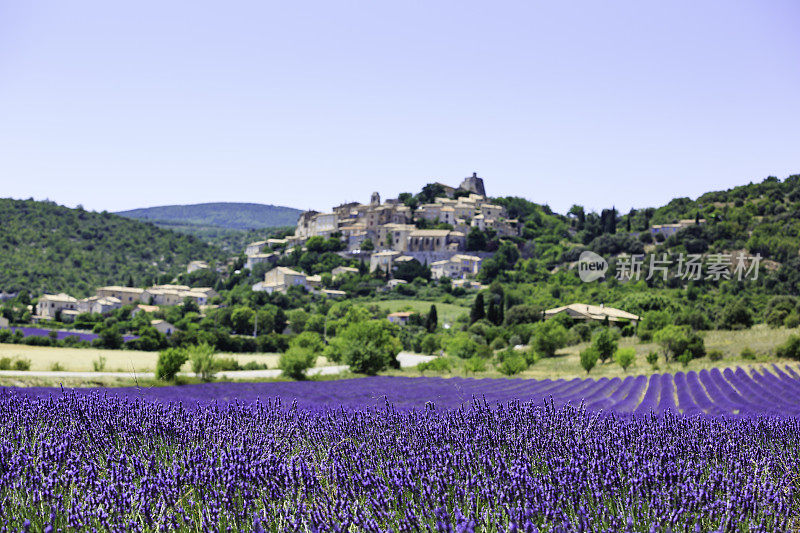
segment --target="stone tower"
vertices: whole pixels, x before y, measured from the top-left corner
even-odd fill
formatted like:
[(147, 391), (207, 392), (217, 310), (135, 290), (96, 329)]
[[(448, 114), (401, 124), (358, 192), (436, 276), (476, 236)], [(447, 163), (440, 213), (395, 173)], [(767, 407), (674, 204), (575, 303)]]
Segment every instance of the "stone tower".
[(380, 194), (377, 192), (373, 192), (371, 196), (370, 205), (375, 206), (381, 205), (380, 204)]
[(485, 190), (484, 183), (483, 179), (477, 176), (477, 173), (473, 172), (473, 175), (464, 179), (459, 188), (466, 191), (484, 196), (486, 196)]

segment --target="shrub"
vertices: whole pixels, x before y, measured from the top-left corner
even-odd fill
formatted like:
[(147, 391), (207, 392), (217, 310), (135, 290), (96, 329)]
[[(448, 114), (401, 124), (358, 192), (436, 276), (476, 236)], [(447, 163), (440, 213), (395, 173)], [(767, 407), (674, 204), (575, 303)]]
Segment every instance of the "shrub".
[(597, 349), (593, 346), (591, 346), (580, 352), (580, 363), (584, 370), (586, 370), (587, 374), (593, 369), (596, 364), (599, 357)]
[(513, 356), (505, 357), (499, 368), (500, 372), (506, 375), (515, 375), (527, 369), (528, 365), (522, 357), (518, 355), (511, 355)]
[(636, 352), (634, 348), (621, 348), (616, 351), (614, 358), (616, 362), (623, 368), (623, 371), (627, 371), (627, 370), (635, 361)]
[[(531, 347), (521, 353), (526, 362), (529, 366), (537, 363), (541, 356), (540, 352), (533, 347)], [(517, 351), (512, 351), (512, 354), (517, 354)]]
[(646, 357), (648, 364), (650, 364), (653, 369), (657, 369), (658, 367), (658, 353), (655, 351), (650, 351)]
[(29, 359), (24, 358), (20, 358), (13, 361), (14, 370), (22, 371), (26, 371), (30, 370), (31, 362)]
[(784, 321), (784, 327), (791, 329), (797, 328), (800, 324), (800, 315), (796, 310), (787, 315)]
[(538, 324), (534, 333), (534, 338), (531, 344), (542, 356), (551, 357), (555, 355), (556, 351), (566, 345), (567, 337), (567, 330), (560, 324), (552, 319)]
[(737, 300), (725, 307), (722, 313), (720, 325), (722, 329), (745, 329), (751, 327), (753, 322), (752, 314), (745, 303), (741, 300)]
[(746, 347), (741, 350), (740, 355), (743, 359), (746, 359), (753, 360), (757, 357), (755, 353), (750, 347)]
[(784, 344), (779, 346), (776, 350), (776, 356), (783, 358), (787, 358), (796, 360), (800, 360), (800, 335), (791, 335)]
[(677, 357), (677, 361), (681, 363), (684, 367), (688, 366), (689, 363), (692, 359), (692, 354), (687, 351)]
[(169, 348), (160, 352), (158, 358), (156, 366), (156, 377), (161, 380), (166, 381), (172, 381), (181, 367), (187, 360), (187, 354), (183, 349), (177, 348)]
[(595, 335), (593, 345), (597, 352), (599, 359), (605, 363), (616, 352), (618, 345), (619, 333), (617, 330), (606, 327), (602, 327)]
[(509, 346), (514, 347), (518, 345), (522, 345), (523, 343), (522, 339), (519, 334), (514, 334), (510, 336), (508, 343)]
[(285, 375), (297, 380), (305, 379), (307, 370), (315, 365), (316, 357), (310, 349), (296, 345), (291, 347), (284, 353), (280, 355), (279, 362), (279, 367)]
[(694, 358), (705, 356), (705, 346), (702, 337), (693, 331), (687, 326), (683, 326), (669, 325), (655, 334), (655, 341), (661, 345), (668, 360), (671, 355), (674, 358), (681, 354), (688, 351)]
[(395, 368), (399, 367), (396, 356), (402, 350), (402, 345), (394, 334), (397, 328), (385, 320), (369, 320), (350, 324), (337, 338), (336, 346), (342, 361), (350, 367), (351, 371), (358, 373), (374, 374), (391, 366)]
[(428, 334), (423, 337), (420, 346), (421, 351), (426, 354), (431, 355), (435, 354), (436, 352), (440, 350), (440, 339), (437, 335), (433, 334)]
[(232, 371), (241, 370), (241, 366), (239, 364), (237, 360), (231, 357), (225, 358), (216, 358), (216, 369), (220, 371)]
[(12, 359), (8, 357), (3, 357), (1, 358), (0, 359), (0, 370), (10, 370), (12, 366)]
[(101, 372), (105, 369), (106, 361), (107, 360), (105, 356), (101, 355), (98, 358), (92, 362), (94, 372)]
[(50, 370), (55, 372), (59, 371), (63, 371), (64, 369), (63, 364), (62, 366), (59, 362), (55, 362), (50, 365)]
[(188, 348), (188, 357), (191, 362), (193, 372), (203, 381), (208, 382), (213, 381), (217, 368), (214, 348), (205, 343)]
[(722, 359), (723, 357), (723, 353), (722, 351), (717, 349), (713, 349), (708, 352), (708, 356), (711, 361), (718, 361)]
[(496, 351), (496, 350), (500, 350), (506, 347), (506, 341), (500, 335), (493, 340), (489, 346), (491, 350)]
[(255, 361), (251, 361), (240, 367), (244, 370), (264, 370), (268, 369), (268, 365), (265, 363), (259, 363)]
[(473, 357), (465, 361), (465, 371), (474, 373), (478, 372), (482, 372), (486, 370), (486, 362), (484, 358), (478, 357)]
[(478, 348), (478, 344), (473, 340), (472, 336), (465, 332), (459, 332), (446, 342), (446, 350), (449, 355), (455, 356), (463, 359), (467, 359), (477, 355)]
[(291, 339), (289, 343), (289, 347), (298, 347), (309, 351), (314, 354), (320, 354), (324, 349), (324, 344), (321, 337), (318, 333), (311, 331), (304, 331)]
[(437, 357), (429, 361), (421, 363), (417, 365), (417, 369), (421, 372), (428, 370), (436, 372), (448, 372), (451, 368), (451, 361), (444, 357)]

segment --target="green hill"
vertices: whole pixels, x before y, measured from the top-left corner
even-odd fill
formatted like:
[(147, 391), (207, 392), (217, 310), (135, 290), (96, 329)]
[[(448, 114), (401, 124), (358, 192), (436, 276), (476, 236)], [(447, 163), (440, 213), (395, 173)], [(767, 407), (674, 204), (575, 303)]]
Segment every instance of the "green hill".
[(221, 261), (226, 257), (220, 248), (207, 244), (196, 238), (159, 228), (149, 223), (129, 219), (106, 212), (99, 213), (67, 208), (54, 203), (29, 200), (0, 199), (0, 289), (11, 292), (26, 291), (34, 295), (46, 292), (65, 292), (77, 296), (89, 294), (95, 287), (107, 284), (123, 284), (131, 282), (138, 285), (171, 279), (185, 269), (187, 263), (192, 260)]
[(175, 205), (136, 209), (115, 213), (124, 217), (150, 221), (160, 225), (196, 226), (200, 228), (209, 228), (213, 227), (240, 230), (245, 230), (284, 226), (294, 226), (301, 211), (297, 209), (287, 207), (252, 203), (226, 203), (208, 203), (188, 205)]

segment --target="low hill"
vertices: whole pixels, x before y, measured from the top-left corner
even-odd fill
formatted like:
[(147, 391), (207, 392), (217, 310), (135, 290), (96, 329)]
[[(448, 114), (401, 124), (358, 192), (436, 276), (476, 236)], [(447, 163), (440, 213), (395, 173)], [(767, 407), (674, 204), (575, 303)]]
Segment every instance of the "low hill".
[(225, 256), (222, 250), (194, 237), (166, 230), (149, 223), (133, 220), (106, 212), (100, 213), (60, 206), (54, 203), (29, 200), (0, 199), (0, 290), (11, 292), (26, 291), (34, 295), (43, 293), (66, 292), (75, 296), (87, 295), (98, 285), (131, 283), (138, 285), (171, 279), (184, 270), (190, 260), (222, 261)]
[(280, 206), (250, 203), (227, 203), (223, 202), (186, 205), (175, 205), (136, 209), (115, 213), (124, 217), (150, 221), (159, 225), (194, 226), (205, 228), (213, 227), (240, 230), (245, 230), (284, 226), (294, 226), (301, 211), (293, 208)]

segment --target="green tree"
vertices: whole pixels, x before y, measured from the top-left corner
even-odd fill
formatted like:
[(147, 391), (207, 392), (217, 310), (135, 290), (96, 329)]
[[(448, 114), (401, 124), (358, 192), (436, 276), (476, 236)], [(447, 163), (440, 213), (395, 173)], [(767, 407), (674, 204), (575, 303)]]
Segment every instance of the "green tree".
[(598, 359), (598, 351), (594, 346), (590, 346), (580, 352), (580, 364), (586, 371), (588, 375), (596, 364)]
[(187, 353), (191, 363), (193, 372), (203, 381), (208, 382), (213, 380), (217, 369), (215, 351), (207, 342), (187, 348)]
[(615, 356), (615, 360), (623, 369), (625, 371), (634, 363), (635, 359), (636, 353), (634, 348), (621, 348), (616, 351)]
[(426, 322), (425, 327), (429, 333), (434, 333), (438, 326), (438, 314), (436, 306), (433, 303), (430, 308), (429, 312), (426, 318)]
[(297, 345), (291, 347), (284, 353), (280, 355), (279, 362), (279, 367), (284, 374), (296, 380), (305, 379), (307, 370), (313, 367), (317, 358), (310, 349)]
[(385, 320), (370, 320), (349, 324), (337, 338), (337, 347), (340, 353), (340, 360), (349, 366), (352, 372), (373, 375), (390, 367), (396, 368), (399, 366), (396, 356), (403, 348), (397, 336), (397, 328)]
[(445, 348), (449, 355), (464, 359), (468, 359), (474, 356), (478, 353), (478, 345), (469, 333), (465, 332), (459, 332), (446, 341)]
[(528, 365), (524, 358), (518, 355), (512, 355), (503, 359), (498, 369), (500, 372), (506, 375), (515, 375), (527, 369)]
[(557, 350), (566, 346), (567, 338), (567, 330), (557, 320), (547, 320), (537, 324), (534, 330), (532, 344), (535, 350), (545, 357), (550, 357), (554, 356)]
[(290, 342), (290, 348), (295, 347), (301, 348), (308, 351), (313, 354), (320, 354), (324, 349), (324, 344), (321, 337), (318, 333), (310, 331), (306, 331), (299, 334), (292, 338)]
[(373, 251), (375, 248), (373, 241), (369, 237), (362, 242), (360, 249), (363, 251)]
[(470, 318), (470, 324), (474, 323), (479, 320), (485, 318), (485, 310), (483, 293), (479, 293), (475, 298), (471, 309)]
[(618, 330), (605, 327), (601, 327), (594, 337), (593, 344), (597, 351), (600, 359), (604, 364), (616, 352), (620, 335)]
[(233, 327), (235, 333), (244, 335), (253, 333), (254, 329), (254, 324), (255, 312), (248, 307), (236, 307), (231, 315), (231, 320)]
[(160, 352), (158, 358), (156, 368), (156, 377), (161, 380), (166, 381), (172, 381), (181, 367), (187, 360), (187, 354), (183, 349), (177, 348), (169, 348)]

